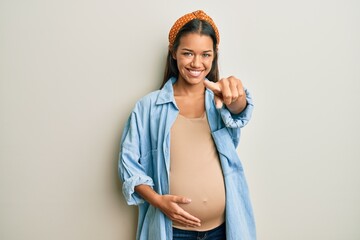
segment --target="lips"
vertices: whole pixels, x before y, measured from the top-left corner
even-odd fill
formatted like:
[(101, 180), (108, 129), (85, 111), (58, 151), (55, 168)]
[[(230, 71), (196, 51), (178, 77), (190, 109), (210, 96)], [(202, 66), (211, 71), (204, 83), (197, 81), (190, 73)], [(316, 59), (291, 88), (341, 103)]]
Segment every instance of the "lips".
[(201, 75), (202, 71), (203, 70), (192, 70), (188, 69), (188, 71), (191, 77), (199, 77)]

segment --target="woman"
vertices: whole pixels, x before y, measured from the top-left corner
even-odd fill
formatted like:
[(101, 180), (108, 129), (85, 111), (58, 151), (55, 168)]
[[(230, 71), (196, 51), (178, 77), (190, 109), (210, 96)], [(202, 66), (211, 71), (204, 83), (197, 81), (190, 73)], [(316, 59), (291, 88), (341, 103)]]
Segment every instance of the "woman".
[(240, 129), (249, 121), (253, 107), (252, 99), (248, 91), (244, 89), (241, 81), (234, 77), (219, 79), (218, 66), (218, 45), (220, 40), (218, 30), (212, 19), (201, 10), (181, 16), (174, 24), (169, 33), (169, 50), (162, 88), (143, 97), (136, 105), (131, 114), (123, 132), (119, 162), (119, 171), (123, 184), (123, 192), (128, 204), (139, 206), (137, 240), (204, 239), (255, 240), (255, 225), (247, 187), (241, 163), (236, 151), (240, 135)]

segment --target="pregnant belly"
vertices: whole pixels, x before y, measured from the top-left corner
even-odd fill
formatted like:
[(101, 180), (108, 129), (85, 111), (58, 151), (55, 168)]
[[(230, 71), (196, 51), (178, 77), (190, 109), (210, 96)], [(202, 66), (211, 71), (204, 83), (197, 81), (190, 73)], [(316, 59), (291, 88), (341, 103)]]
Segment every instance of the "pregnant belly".
[(191, 230), (204, 231), (212, 229), (220, 225), (224, 222), (225, 208), (225, 188), (222, 174), (220, 171), (216, 174), (212, 174), (211, 178), (203, 178), (189, 177), (184, 180), (184, 178), (178, 179), (176, 174), (171, 176), (171, 194), (174, 195), (182, 196), (192, 199), (191, 203), (187, 204), (179, 204), (187, 212), (201, 220), (201, 227), (195, 228), (191, 228), (174, 223), (173, 224), (174, 227), (187, 230)]

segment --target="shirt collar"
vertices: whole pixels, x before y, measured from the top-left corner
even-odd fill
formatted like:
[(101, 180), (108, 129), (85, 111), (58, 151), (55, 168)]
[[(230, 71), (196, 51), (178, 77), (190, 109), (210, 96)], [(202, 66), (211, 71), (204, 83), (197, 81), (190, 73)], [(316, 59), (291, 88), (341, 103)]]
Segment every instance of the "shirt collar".
[(173, 84), (175, 83), (177, 79), (174, 77), (172, 77), (166, 82), (162, 89), (161, 89), (156, 102), (157, 105), (172, 102), (173, 102), (176, 106), (173, 92)]
[[(176, 107), (176, 103), (174, 98), (173, 85), (177, 80), (175, 77), (171, 77), (165, 84), (162, 89), (161, 89), (157, 99), (156, 104), (159, 105), (172, 102)], [(205, 93), (206, 109), (207, 110), (209, 110), (211, 105), (210, 102), (213, 98), (213, 94), (211, 90), (206, 89)]]

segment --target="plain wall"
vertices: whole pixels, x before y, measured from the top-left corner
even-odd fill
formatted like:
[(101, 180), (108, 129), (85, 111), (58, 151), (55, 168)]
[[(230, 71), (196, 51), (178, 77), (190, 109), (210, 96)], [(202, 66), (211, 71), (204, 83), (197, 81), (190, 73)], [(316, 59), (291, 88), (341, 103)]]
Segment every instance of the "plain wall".
[(137, 208), (127, 206), (121, 194), (121, 185), (117, 176), (117, 162), (121, 132), (130, 111), (140, 97), (160, 86), (166, 56), (168, 31), (175, 20), (183, 14), (199, 9), (205, 10), (216, 22), (220, 31), (220, 67), (222, 76), (234, 75), (240, 78), (253, 94), (256, 106), (252, 121), (243, 130), (239, 153), (244, 165), (256, 217), (259, 240), (360, 240), (360, 147), (359, 143), (360, 103), (360, 2), (356, 0), (251, 1), (179, 0), (128, 1), (100, 0), (83, 1), (79, 0), (0, 0), (0, 240), (62, 240), (135, 239)]

